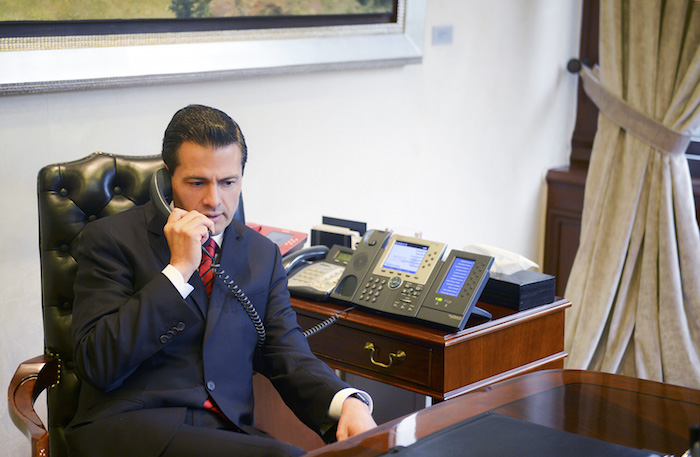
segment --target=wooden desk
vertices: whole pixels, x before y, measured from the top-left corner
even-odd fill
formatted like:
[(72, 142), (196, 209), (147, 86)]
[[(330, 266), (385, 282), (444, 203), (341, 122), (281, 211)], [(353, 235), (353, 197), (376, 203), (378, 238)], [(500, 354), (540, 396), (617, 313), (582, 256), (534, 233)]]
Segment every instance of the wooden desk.
[[(449, 399), (500, 380), (537, 370), (563, 367), (564, 351), (564, 311), (571, 303), (562, 299), (550, 304), (520, 312), (484, 303), (477, 305), (493, 314), (492, 321), (472, 316), (463, 331), (452, 333), (357, 310), (353, 310), (328, 328), (308, 339), (314, 353), (332, 367), (429, 396), (439, 401)], [(303, 329), (310, 328), (334, 313), (343, 310), (345, 306), (326, 303), (319, 303), (293, 298), (292, 304), (298, 315), (298, 321)], [(369, 342), (374, 346), (374, 354), (367, 348)], [(393, 355), (402, 352), (406, 355), (402, 359)]]
[(388, 423), (364, 434), (314, 450), (307, 457), (334, 456), (377, 457), (398, 444), (408, 445), (416, 440), (468, 418), (489, 411), (549, 427), (627, 446), (680, 456), (689, 447), (689, 425), (700, 422), (700, 391), (671, 385), (604, 373), (566, 370), (550, 370), (536, 372), (498, 383), (449, 401), (441, 403)]
[[(472, 317), (463, 331), (452, 333), (357, 310), (353, 310), (328, 328), (309, 338), (310, 346), (316, 355), (334, 368), (430, 396), (437, 401), (450, 399), (495, 382), (532, 371), (563, 367), (564, 351), (564, 312), (571, 304), (566, 299), (521, 312), (483, 303), (477, 305), (493, 314), (493, 320)], [(276, 438), (296, 445), (306, 450), (316, 449), (324, 444), (319, 437), (303, 425), (286, 406), (267, 379), (257, 375), (254, 379), (256, 425)], [(346, 306), (315, 302), (293, 298), (292, 304), (298, 315), (298, 321), (303, 329), (310, 328)], [(406, 353), (404, 359), (394, 359), (390, 366), (381, 366), (371, 361), (369, 351), (365, 349), (366, 343), (373, 343), (375, 350), (373, 357), (378, 364), (390, 365), (389, 354)]]

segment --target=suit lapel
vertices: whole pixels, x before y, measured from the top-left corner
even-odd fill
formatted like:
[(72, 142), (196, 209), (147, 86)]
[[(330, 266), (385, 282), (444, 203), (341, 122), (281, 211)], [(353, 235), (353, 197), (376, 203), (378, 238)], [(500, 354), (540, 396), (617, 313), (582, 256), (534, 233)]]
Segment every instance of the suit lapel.
[[(220, 268), (234, 281), (243, 264), (244, 259), (240, 255), (242, 251), (242, 242), (241, 233), (234, 220), (226, 230), (219, 260)], [(215, 278), (212, 290), (212, 295), (209, 301), (205, 334), (205, 342), (214, 329), (225, 303), (230, 302), (236, 305), (236, 299), (226, 286), (219, 278)]]
[(152, 203), (149, 203), (145, 208), (145, 214), (147, 221), (149, 243), (154, 253), (164, 266), (169, 264), (170, 254), (166, 239), (163, 230), (165, 223), (161, 217), (156, 213)]

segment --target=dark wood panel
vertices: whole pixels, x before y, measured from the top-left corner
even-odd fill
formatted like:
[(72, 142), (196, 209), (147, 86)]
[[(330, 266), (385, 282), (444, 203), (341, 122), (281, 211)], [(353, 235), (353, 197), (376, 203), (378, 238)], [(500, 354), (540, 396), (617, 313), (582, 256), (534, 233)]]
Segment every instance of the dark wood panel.
[[(587, 166), (590, 156), (597, 126), (598, 109), (585, 93), (583, 85), (579, 83), (577, 98), (577, 116), (571, 144), (570, 164)], [(578, 59), (590, 66), (598, 63), (599, 12), (599, 0), (584, 0), (582, 6), (582, 17), (580, 46)]]

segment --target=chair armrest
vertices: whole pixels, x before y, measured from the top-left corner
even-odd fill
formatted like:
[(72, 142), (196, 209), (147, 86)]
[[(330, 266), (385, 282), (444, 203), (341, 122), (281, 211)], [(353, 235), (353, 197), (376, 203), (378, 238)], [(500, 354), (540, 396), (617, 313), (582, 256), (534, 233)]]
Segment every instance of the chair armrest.
[(34, 403), (41, 392), (58, 381), (59, 371), (59, 359), (45, 355), (41, 355), (28, 360), (20, 364), (11, 381), (8, 391), (8, 402), (12, 411), (22, 422), (28, 431), (32, 441), (32, 456), (49, 456), (48, 447), (49, 443), (47, 430), (34, 408)]

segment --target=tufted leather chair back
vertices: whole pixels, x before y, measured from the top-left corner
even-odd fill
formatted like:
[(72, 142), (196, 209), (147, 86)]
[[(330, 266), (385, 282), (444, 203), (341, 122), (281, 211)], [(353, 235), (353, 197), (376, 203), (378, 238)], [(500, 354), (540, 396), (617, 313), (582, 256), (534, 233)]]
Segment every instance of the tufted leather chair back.
[[(70, 422), (76, 411), (80, 381), (75, 374), (71, 338), (72, 309), (74, 296), (73, 289), (77, 266), (75, 257), (82, 230), (87, 223), (102, 217), (121, 212), (136, 205), (145, 204), (149, 199), (149, 181), (154, 171), (163, 166), (160, 156), (129, 157), (97, 152), (80, 160), (46, 166), (38, 174), (39, 237), (40, 250), (43, 318), (46, 355), (58, 359), (59, 380), (47, 390), (49, 446), (51, 457), (63, 457), (67, 455), (64, 433), (65, 426)], [(242, 200), (235, 219), (244, 222)]]

